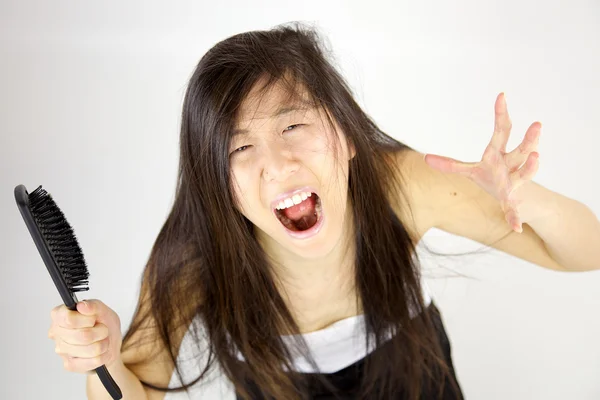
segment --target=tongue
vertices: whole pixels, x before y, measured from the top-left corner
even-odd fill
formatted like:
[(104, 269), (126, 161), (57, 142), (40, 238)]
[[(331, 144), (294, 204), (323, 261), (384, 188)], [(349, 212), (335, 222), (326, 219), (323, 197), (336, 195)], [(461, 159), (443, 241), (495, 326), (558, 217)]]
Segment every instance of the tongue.
[(315, 211), (316, 197), (313, 195), (300, 203), (288, 208), (284, 209), (283, 211), (287, 218), (295, 222), (299, 221), (304, 217), (310, 217), (314, 215)]

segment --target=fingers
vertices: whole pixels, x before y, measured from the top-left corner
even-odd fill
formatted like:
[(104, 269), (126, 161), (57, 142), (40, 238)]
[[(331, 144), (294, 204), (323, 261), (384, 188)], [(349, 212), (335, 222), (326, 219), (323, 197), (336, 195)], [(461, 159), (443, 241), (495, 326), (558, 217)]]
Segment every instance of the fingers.
[(523, 140), (519, 145), (519, 146), (506, 155), (506, 163), (510, 171), (513, 172), (520, 168), (525, 162), (531, 152), (536, 151), (539, 143), (539, 139), (541, 132), (541, 123), (536, 121), (528, 129)]
[(514, 190), (520, 186), (524, 183), (533, 179), (539, 168), (539, 153), (534, 151), (529, 153), (526, 160), (524, 165), (519, 169), (511, 173), (511, 181), (512, 179)]
[(78, 303), (75, 311), (69, 309), (64, 305), (54, 307), (51, 312), (52, 323), (47, 336), (55, 341), (55, 351), (63, 360), (63, 365), (66, 370), (76, 372), (88, 372), (100, 366), (108, 364), (119, 359), (121, 344), (120, 321), (118, 315), (99, 300), (87, 300)]
[(92, 370), (102, 365), (109, 363), (113, 358), (110, 352), (110, 344), (109, 329), (104, 324), (98, 323), (95, 327), (91, 328), (71, 329), (62, 327), (55, 324), (51, 327), (48, 336), (55, 340), (55, 351), (63, 360), (63, 366), (66, 371), (85, 373)]
[[(531, 181), (539, 168), (539, 153), (534, 151), (529, 154), (525, 163), (521, 168), (511, 173), (512, 189), (514, 191), (525, 183)], [(519, 233), (523, 232), (522, 224), (515, 205), (510, 201), (508, 201), (502, 206), (505, 211), (505, 216), (507, 221), (513, 230)]]
[(427, 164), (431, 167), (435, 169), (439, 170), (443, 172), (456, 173), (464, 176), (471, 177), (478, 163), (470, 162), (464, 162), (450, 158), (448, 157), (430, 154), (426, 154), (424, 159)]
[(522, 232), (522, 224), (520, 218), (516, 209), (511, 202), (505, 202), (502, 208), (505, 210), (505, 218), (508, 223), (513, 231), (520, 233)]
[(82, 301), (77, 304), (77, 311), (84, 315), (96, 315), (97, 319), (101, 319), (104, 315), (106, 313), (107, 307), (104, 303), (99, 300), (92, 299), (88, 300)]
[(49, 335), (52, 339), (59, 339), (71, 345), (88, 345), (95, 342), (103, 340), (109, 336), (109, 329), (105, 324), (98, 323), (95, 327), (91, 328), (69, 329), (54, 325), (50, 328)]
[(55, 351), (57, 354), (79, 358), (91, 358), (98, 357), (108, 351), (109, 347), (109, 339), (105, 337), (105, 339), (84, 345), (74, 345), (66, 342), (62, 339), (57, 339), (55, 345)]
[(68, 371), (73, 372), (81, 373), (85, 373), (95, 369), (103, 365), (109, 364), (112, 359), (108, 351), (103, 354), (92, 358), (80, 358), (63, 355), (60, 356), (63, 360), (63, 368)]
[(66, 328), (73, 329), (90, 328), (94, 326), (96, 322), (96, 317), (93, 315), (83, 315), (77, 311), (69, 310), (66, 306), (62, 305), (52, 309), (51, 314), (51, 318), (54, 324), (61, 327)]
[(503, 153), (506, 153), (506, 147), (512, 127), (512, 123), (509, 117), (504, 93), (500, 93), (497, 98), (495, 104), (495, 113), (494, 130), (490, 144), (495, 149)]

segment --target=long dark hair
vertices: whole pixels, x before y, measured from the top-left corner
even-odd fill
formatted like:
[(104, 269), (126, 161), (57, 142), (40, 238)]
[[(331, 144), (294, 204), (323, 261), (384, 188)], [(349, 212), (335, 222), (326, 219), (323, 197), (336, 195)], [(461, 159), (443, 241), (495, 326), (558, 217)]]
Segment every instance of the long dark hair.
[[(132, 324), (123, 339), (123, 350), (137, 344), (131, 339), (150, 317), (155, 322), (161, 343), (168, 349), (178, 375), (182, 376), (177, 362), (178, 342), (175, 334), (199, 317), (205, 325), (209, 341), (209, 364), (195, 380), (175, 389), (160, 388), (143, 381), (144, 386), (166, 391), (186, 389), (201, 379), (212, 363), (217, 362), (242, 396), (248, 398), (246, 382), (254, 382), (266, 398), (284, 399), (305, 398), (303, 378), (291, 366), (290, 351), (283, 343), (281, 335), (299, 333), (299, 329), (277, 288), (277, 281), (266, 255), (254, 236), (253, 224), (236, 209), (228, 156), (229, 144), (241, 104), (258, 82), (266, 82), (261, 90), (263, 94), (275, 84), (284, 84), (292, 99), (299, 99), (300, 87), (308, 93), (310, 103), (325, 110), (331, 127), (334, 119), (357, 152), (350, 161), (348, 195), (351, 202), (355, 227), (355, 290), (365, 317), (370, 346), (383, 344), (390, 329), (396, 334), (386, 344), (390, 350), (380, 357), (367, 359), (358, 397), (387, 399), (402, 386), (409, 400), (419, 398), (425, 380), (448, 376), (449, 370), (427, 313), (411, 319), (412, 312), (425, 310), (414, 238), (393, 210), (391, 204), (407, 204), (401, 192), (404, 186), (394, 158), (409, 148), (381, 131), (355, 101), (348, 84), (328, 59), (330, 51), (320, 39), (315, 28), (299, 23), (287, 23), (268, 30), (236, 34), (216, 44), (200, 60), (189, 82), (182, 111), (178, 181), (173, 207), (155, 242), (141, 281), (148, 307), (143, 308), (141, 299)], [(236, 349), (244, 356), (245, 364), (237, 360)]]

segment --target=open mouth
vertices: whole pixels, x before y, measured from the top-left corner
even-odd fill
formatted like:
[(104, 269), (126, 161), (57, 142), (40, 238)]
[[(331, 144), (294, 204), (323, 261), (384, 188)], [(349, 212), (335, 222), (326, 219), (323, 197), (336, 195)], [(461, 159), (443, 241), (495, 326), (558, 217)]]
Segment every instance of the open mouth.
[(284, 227), (293, 232), (300, 232), (308, 230), (315, 226), (322, 217), (322, 209), (321, 200), (316, 193), (311, 193), (311, 195), (299, 203), (283, 209), (275, 209), (275, 214)]

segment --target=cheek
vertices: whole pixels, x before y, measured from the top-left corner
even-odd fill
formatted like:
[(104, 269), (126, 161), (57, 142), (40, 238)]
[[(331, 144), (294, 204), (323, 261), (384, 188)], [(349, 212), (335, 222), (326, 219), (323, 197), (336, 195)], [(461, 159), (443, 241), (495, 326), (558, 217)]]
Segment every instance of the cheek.
[(342, 138), (337, 137), (330, 131), (327, 136), (319, 137), (318, 144), (319, 149), (316, 154), (321, 161), (324, 168), (322, 169), (329, 175), (346, 175), (349, 167), (349, 150), (345, 145)]
[(247, 181), (241, 173), (234, 171), (231, 176), (233, 195), (236, 201), (235, 207), (246, 216), (247, 204), (247, 192), (248, 190), (247, 185)]
[(236, 200), (236, 209), (248, 218), (252, 212), (257, 207), (258, 199), (256, 198), (258, 191), (259, 183), (255, 177), (253, 180), (252, 174), (244, 169), (238, 168), (232, 168), (232, 174), (233, 194)]

